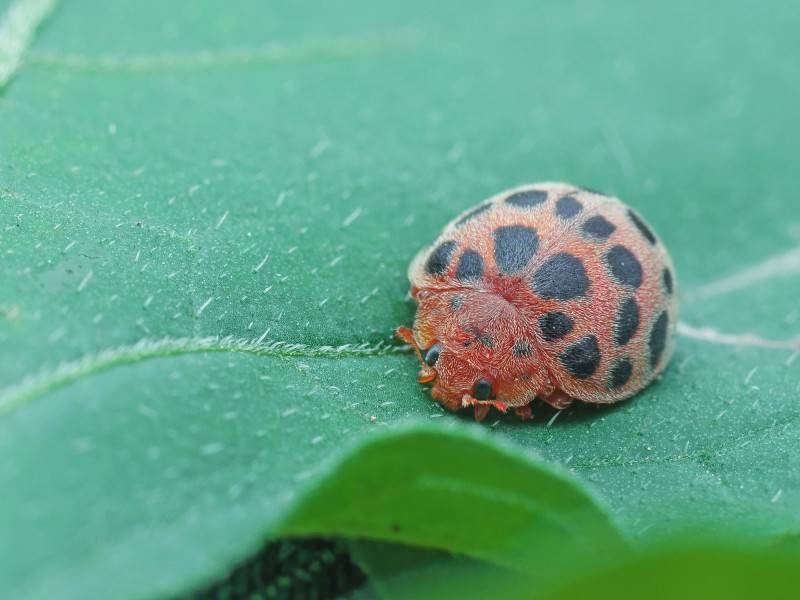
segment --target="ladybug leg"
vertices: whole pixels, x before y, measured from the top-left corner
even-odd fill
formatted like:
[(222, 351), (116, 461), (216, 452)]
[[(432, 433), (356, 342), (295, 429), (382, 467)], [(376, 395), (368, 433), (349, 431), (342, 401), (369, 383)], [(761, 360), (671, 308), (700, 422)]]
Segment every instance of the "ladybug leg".
[(482, 422), (486, 417), (490, 411), (491, 407), (487, 405), (475, 405), (475, 422)]
[(465, 394), (462, 398), (462, 407), (475, 406), (475, 419), (479, 422), (485, 419), (492, 407), (493, 407), (504, 413), (509, 409), (508, 404), (503, 402), (488, 400), (483, 401), (475, 399), (468, 394)]
[(424, 360), (418, 345), (411, 329), (400, 325), (395, 331), (395, 336), (410, 346), (414, 351), (421, 364), (424, 364)]
[(568, 408), (574, 400), (563, 391), (556, 389), (554, 392), (544, 398), (544, 401), (551, 405), (554, 409), (561, 410)]
[(395, 336), (413, 348), (421, 361), (422, 358), (412, 330), (408, 327), (400, 326), (395, 331)]
[(521, 420), (525, 421), (529, 421), (533, 419), (533, 415), (531, 403), (526, 405), (515, 407), (515, 413)]

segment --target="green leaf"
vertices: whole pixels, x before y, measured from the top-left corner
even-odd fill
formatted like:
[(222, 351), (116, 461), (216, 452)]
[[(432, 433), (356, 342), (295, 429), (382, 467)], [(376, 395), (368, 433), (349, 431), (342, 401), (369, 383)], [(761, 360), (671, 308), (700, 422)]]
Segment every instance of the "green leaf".
[(646, 597), (656, 600), (673, 600), (719, 598), (741, 600), (764, 597), (779, 600), (790, 600), (797, 597), (797, 590), (800, 583), (800, 563), (797, 558), (775, 552), (760, 552), (729, 547), (697, 547), (676, 545), (640, 557), (620, 566), (570, 582), (558, 589), (540, 596), (544, 600), (575, 600), (590, 597), (598, 600)]
[(699, 544), (685, 540), (673, 540), (638, 556), (629, 555), (604, 568), (597, 565), (575, 571), (568, 577), (540, 581), (482, 563), (411, 548), (387, 545), (359, 544), (355, 554), (367, 566), (367, 571), (383, 598), (390, 600), (421, 598), (432, 600), (451, 598), (456, 590), (466, 598), (496, 597), (509, 599), (574, 600), (589, 598), (614, 600), (645, 597), (660, 600), (706, 599), (710, 598), (747, 599), (761, 597), (789, 600), (796, 597), (799, 580), (797, 556), (782, 551), (748, 548), (732, 540), (723, 545)]
[[(501, 189), (533, 180), (565, 180), (616, 193), (645, 215), (674, 254), (681, 291), (682, 321), (675, 360), (660, 382), (632, 401), (613, 407), (578, 406), (559, 414), (539, 408), (534, 423), (488, 419), (485, 434), (525, 462), (534, 454), (567, 468), (611, 510), (624, 535), (646, 543), (676, 531), (737, 531), (766, 543), (800, 532), (798, 298), (797, 119), (791, 119), (800, 87), (792, 59), (798, 52), (796, 6), (787, 0), (758, 12), (742, 0), (719, 7), (680, 0), (659, 6), (618, 2), (464, 3), (313, 3), (213, 2), (60, 3), (43, 22), (47, 1), (0, 1), (0, 43), (15, 39), (13, 53), (0, 55), (0, 148), (0, 532), (0, 596), (137, 597), (184, 593), (222, 577), (318, 489), (345, 448), (382, 440), (401, 423), (423, 421), (444, 432), (461, 418), (441, 412), (417, 385), (415, 359), (392, 346), (391, 330), (414, 317), (404, 273), (411, 258), (453, 215)], [(495, 548), (458, 538), (471, 552), (508, 557), (513, 547), (532, 557), (545, 549), (501, 536)], [(344, 532), (344, 524), (326, 519), (340, 507), (320, 504), (306, 518)], [(363, 503), (373, 490), (329, 490)], [(480, 483), (496, 485), (500, 473), (483, 468)], [(8, 19), (12, 8), (27, 18)]]
[(337, 536), (391, 541), (465, 554), (520, 571), (539, 572), (546, 561), (565, 565), (569, 560), (594, 559), (602, 552), (615, 557), (626, 552), (625, 546), (607, 516), (581, 488), (552, 469), (517, 455), (514, 450), (499, 448), (478, 437), (454, 430), (445, 435), (427, 428), (416, 427), (405, 432), (391, 432), (369, 442), (348, 457), (326, 478), (321, 479), (280, 527), (280, 534)]

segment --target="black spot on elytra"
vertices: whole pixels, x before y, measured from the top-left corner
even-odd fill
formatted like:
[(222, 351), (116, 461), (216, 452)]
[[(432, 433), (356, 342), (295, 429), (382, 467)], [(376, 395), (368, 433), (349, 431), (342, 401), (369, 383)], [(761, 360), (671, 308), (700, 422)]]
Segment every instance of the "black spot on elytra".
[(472, 335), (483, 345), (488, 348), (492, 348), (494, 345), (492, 338), (489, 334), (472, 327), (469, 327), (464, 330), (468, 333)]
[(581, 261), (573, 255), (566, 253), (559, 253), (548, 259), (534, 274), (531, 280), (533, 291), (544, 299), (569, 300), (573, 298), (584, 296), (587, 292), (590, 284), (584, 267)]
[(447, 241), (440, 244), (430, 255), (425, 265), (425, 269), (428, 274), (435, 275), (440, 275), (446, 272), (450, 262), (453, 253), (457, 245), (455, 241)]
[(556, 212), (557, 216), (563, 219), (569, 219), (575, 216), (581, 212), (583, 208), (582, 204), (572, 196), (567, 196), (563, 197), (556, 202)]
[(450, 306), (453, 311), (459, 310), (463, 304), (463, 297), (459, 295), (456, 295), (450, 298)]
[(437, 343), (432, 346), (426, 353), (424, 357), (424, 360), (427, 365), (431, 367), (435, 366), (439, 358), (441, 351), (441, 344)]
[(624, 346), (631, 340), (636, 333), (638, 329), (640, 321), (640, 310), (635, 298), (631, 297), (622, 303), (618, 311), (615, 322), (615, 340), (618, 346)]
[(459, 260), (456, 274), (456, 278), (460, 281), (473, 281), (483, 277), (484, 267), (483, 257), (477, 252), (473, 250), (466, 250)]
[(623, 357), (617, 361), (611, 370), (608, 385), (609, 389), (617, 389), (624, 386), (629, 380), (633, 370), (633, 363), (629, 358)]
[(539, 245), (539, 240), (536, 230), (530, 227), (516, 225), (512, 226), (498, 227), (494, 232), (494, 246), (495, 260), (499, 270), (503, 273), (510, 274), (522, 270), (536, 253)]
[(637, 288), (641, 285), (643, 273), (641, 264), (634, 254), (624, 246), (616, 245), (605, 256), (605, 261), (608, 268), (613, 277), (621, 284)]
[(627, 213), (631, 220), (641, 233), (652, 245), (656, 244), (657, 240), (654, 234), (650, 228), (644, 222), (633, 210), (629, 209)]
[(530, 356), (532, 353), (532, 348), (529, 342), (524, 340), (520, 340), (515, 343), (513, 347), (512, 351), (515, 356), (522, 357)]
[(597, 215), (586, 220), (582, 225), (582, 229), (585, 234), (593, 238), (600, 240), (605, 240), (615, 231), (616, 227), (606, 219), (603, 216)]
[(476, 336), (479, 342), (483, 345), (488, 348), (492, 348), (494, 345), (493, 341), (490, 335), (485, 333), (483, 333)]
[(663, 272), (663, 280), (664, 286), (668, 295), (673, 295), (674, 286), (673, 277), (671, 272), (669, 268), (665, 268)]
[(587, 379), (595, 373), (599, 365), (601, 359), (601, 355), (597, 339), (594, 335), (590, 335), (583, 338), (565, 350), (560, 357), (562, 363), (572, 375), (579, 379)]
[(548, 196), (546, 191), (538, 190), (519, 191), (506, 198), (505, 202), (510, 205), (522, 208), (530, 208), (540, 205), (546, 201)]
[(571, 332), (574, 326), (574, 321), (564, 313), (558, 312), (550, 312), (539, 317), (539, 323), (543, 336), (546, 341), (551, 341), (559, 339)]
[(491, 395), (492, 389), (491, 383), (486, 379), (480, 379), (474, 384), (472, 396), (477, 400), (485, 401), (489, 399)]
[(492, 208), (492, 204), (487, 202), (476, 207), (470, 210), (466, 213), (454, 224), (458, 227), (463, 225), (475, 217), (484, 212)]
[(649, 341), (651, 365), (654, 369), (657, 366), (665, 348), (669, 323), (669, 318), (667, 312), (663, 311), (658, 317), (651, 331)]

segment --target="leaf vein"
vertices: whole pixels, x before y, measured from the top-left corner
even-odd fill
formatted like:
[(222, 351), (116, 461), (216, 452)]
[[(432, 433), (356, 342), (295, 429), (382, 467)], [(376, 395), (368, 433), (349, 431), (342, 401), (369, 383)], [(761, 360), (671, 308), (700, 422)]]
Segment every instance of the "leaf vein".
[(26, 52), (32, 41), (37, 29), (55, 6), (57, 0), (18, 0), (11, 4), (0, 22), (0, 90), (2, 90), (15, 74), (19, 67)]
[(353, 344), (313, 346), (283, 341), (265, 341), (254, 339), (212, 336), (205, 337), (195, 336), (179, 338), (167, 337), (158, 339), (144, 338), (133, 344), (105, 349), (72, 361), (65, 361), (52, 370), (44, 370), (0, 391), (0, 414), (8, 413), (34, 399), (67, 385), (117, 366), (135, 363), (150, 359), (197, 353), (231, 352), (252, 354), (259, 356), (324, 358), (338, 358), (385, 355), (406, 352), (410, 349), (406, 346), (398, 346), (382, 342), (374, 343), (366, 342)]
[(301, 44), (290, 44), (273, 42), (253, 47), (237, 47), (214, 50), (202, 50), (191, 52), (171, 52), (131, 55), (108, 54), (97, 56), (48, 52), (31, 52), (27, 63), (35, 67), (92, 71), (117, 72), (140, 72), (186, 70), (195, 70), (239, 65), (262, 64), (280, 64), (313, 60), (331, 60), (355, 58), (389, 49), (413, 47), (423, 38), (419, 30), (407, 29), (379, 35), (345, 37), (312, 41)]

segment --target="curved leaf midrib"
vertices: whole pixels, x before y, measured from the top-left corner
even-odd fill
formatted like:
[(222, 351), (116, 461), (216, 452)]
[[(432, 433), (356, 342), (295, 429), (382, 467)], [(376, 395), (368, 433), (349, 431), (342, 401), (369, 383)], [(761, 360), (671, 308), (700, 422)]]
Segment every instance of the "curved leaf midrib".
[(316, 346), (280, 341), (212, 336), (207, 337), (195, 336), (181, 338), (167, 337), (155, 339), (145, 337), (134, 344), (103, 350), (76, 360), (62, 363), (54, 369), (41, 371), (25, 378), (16, 384), (0, 390), (0, 415), (8, 413), (33, 400), (70, 384), (87, 378), (117, 366), (134, 364), (147, 360), (193, 354), (230, 352), (251, 354), (256, 356), (326, 358), (332, 359), (393, 354), (409, 351), (408, 347), (388, 344), (381, 342), (374, 343), (368, 342), (335, 346)]

